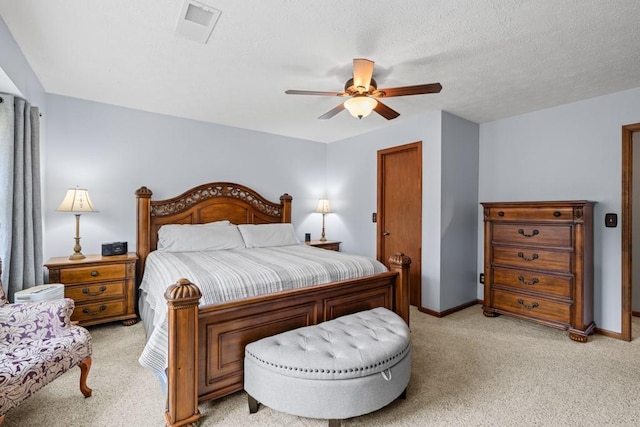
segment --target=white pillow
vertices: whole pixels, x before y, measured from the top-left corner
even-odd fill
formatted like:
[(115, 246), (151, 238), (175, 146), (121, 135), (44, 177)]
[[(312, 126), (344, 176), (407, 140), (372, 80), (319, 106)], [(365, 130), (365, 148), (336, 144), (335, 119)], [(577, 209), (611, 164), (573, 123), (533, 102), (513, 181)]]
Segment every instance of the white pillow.
[(244, 242), (237, 227), (235, 226), (209, 226), (185, 224), (183, 225), (172, 224), (163, 226), (159, 229), (158, 236), (158, 250), (166, 252), (184, 252), (205, 251), (222, 250), (244, 248)]
[(247, 248), (254, 248), (293, 245), (301, 244), (297, 238), (292, 224), (288, 223), (277, 223), (273, 224), (249, 224), (237, 225)]
[(209, 227), (226, 226), (232, 226), (235, 224), (231, 224), (229, 220), (219, 220), (221, 221), (217, 221), (201, 224), (193, 224), (197, 226), (197, 225)]

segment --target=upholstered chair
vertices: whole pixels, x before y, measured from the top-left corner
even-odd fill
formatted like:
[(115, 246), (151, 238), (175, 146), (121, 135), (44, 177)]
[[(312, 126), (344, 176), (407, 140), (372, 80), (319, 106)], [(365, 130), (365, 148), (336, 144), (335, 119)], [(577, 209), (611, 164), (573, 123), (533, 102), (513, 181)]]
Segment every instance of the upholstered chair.
[[(89, 397), (93, 391), (85, 383), (91, 366), (92, 343), (90, 334), (85, 328), (72, 324), (70, 318), (74, 308), (73, 299), (61, 299), (38, 302), (9, 304), (0, 279), (0, 425), (4, 420), (6, 413), (37, 391), (75, 366), (80, 366), (80, 390), (85, 397)], [(0, 260), (0, 274), (3, 268)]]

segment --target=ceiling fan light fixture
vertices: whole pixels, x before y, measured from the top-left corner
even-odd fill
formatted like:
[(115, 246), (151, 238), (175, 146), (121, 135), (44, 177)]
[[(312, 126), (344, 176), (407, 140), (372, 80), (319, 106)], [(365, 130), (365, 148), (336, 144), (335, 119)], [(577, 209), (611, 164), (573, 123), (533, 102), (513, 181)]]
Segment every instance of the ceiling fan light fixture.
[(352, 116), (361, 119), (368, 116), (374, 109), (377, 106), (378, 102), (376, 99), (370, 97), (364, 96), (354, 96), (344, 102), (344, 106), (349, 112)]

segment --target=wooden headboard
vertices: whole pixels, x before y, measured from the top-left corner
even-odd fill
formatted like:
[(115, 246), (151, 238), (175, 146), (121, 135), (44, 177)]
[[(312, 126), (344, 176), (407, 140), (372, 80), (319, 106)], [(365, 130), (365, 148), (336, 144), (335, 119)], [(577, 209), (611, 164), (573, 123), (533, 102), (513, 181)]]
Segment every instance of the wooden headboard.
[(144, 186), (135, 191), (137, 202), (137, 240), (136, 251), (139, 258), (137, 269), (137, 281), (141, 281), (146, 258), (150, 252), (157, 248), (158, 236), (158, 231), (161, 226), (167, 224), (197, 224), (223, 220), (228, 220), (235, 224), (291, 223), (291, 207), (292, 197), (285, 193), (280, 198), (280, 204), (269, 201), (253, 190), (238, 184), (226, 182), (215, 182), (197, 186), (188, 190), (176, 197), (163, 200), (151, 201), (152, 191)]

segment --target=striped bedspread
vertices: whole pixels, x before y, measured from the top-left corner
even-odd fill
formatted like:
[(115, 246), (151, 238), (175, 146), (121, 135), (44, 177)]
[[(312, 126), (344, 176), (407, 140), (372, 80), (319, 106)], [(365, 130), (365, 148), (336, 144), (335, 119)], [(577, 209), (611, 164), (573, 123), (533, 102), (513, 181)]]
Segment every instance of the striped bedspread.
[(186, 278), (198, 285), (202, 293), (201, 306), (297, 288), (377, 274), (388, 271), (384, 265), (371, 258), (316, 248), (305, 245), (228, 250), (205, 252), (152, 252), (146, 259), (145, 270), (140, 289), (140, 311), (148, 333), (148, 341), (138, 361), (144, 366), (163, 373), (167, 366), (167, 306), (164, 294), (166, 288), (181, 278)]

